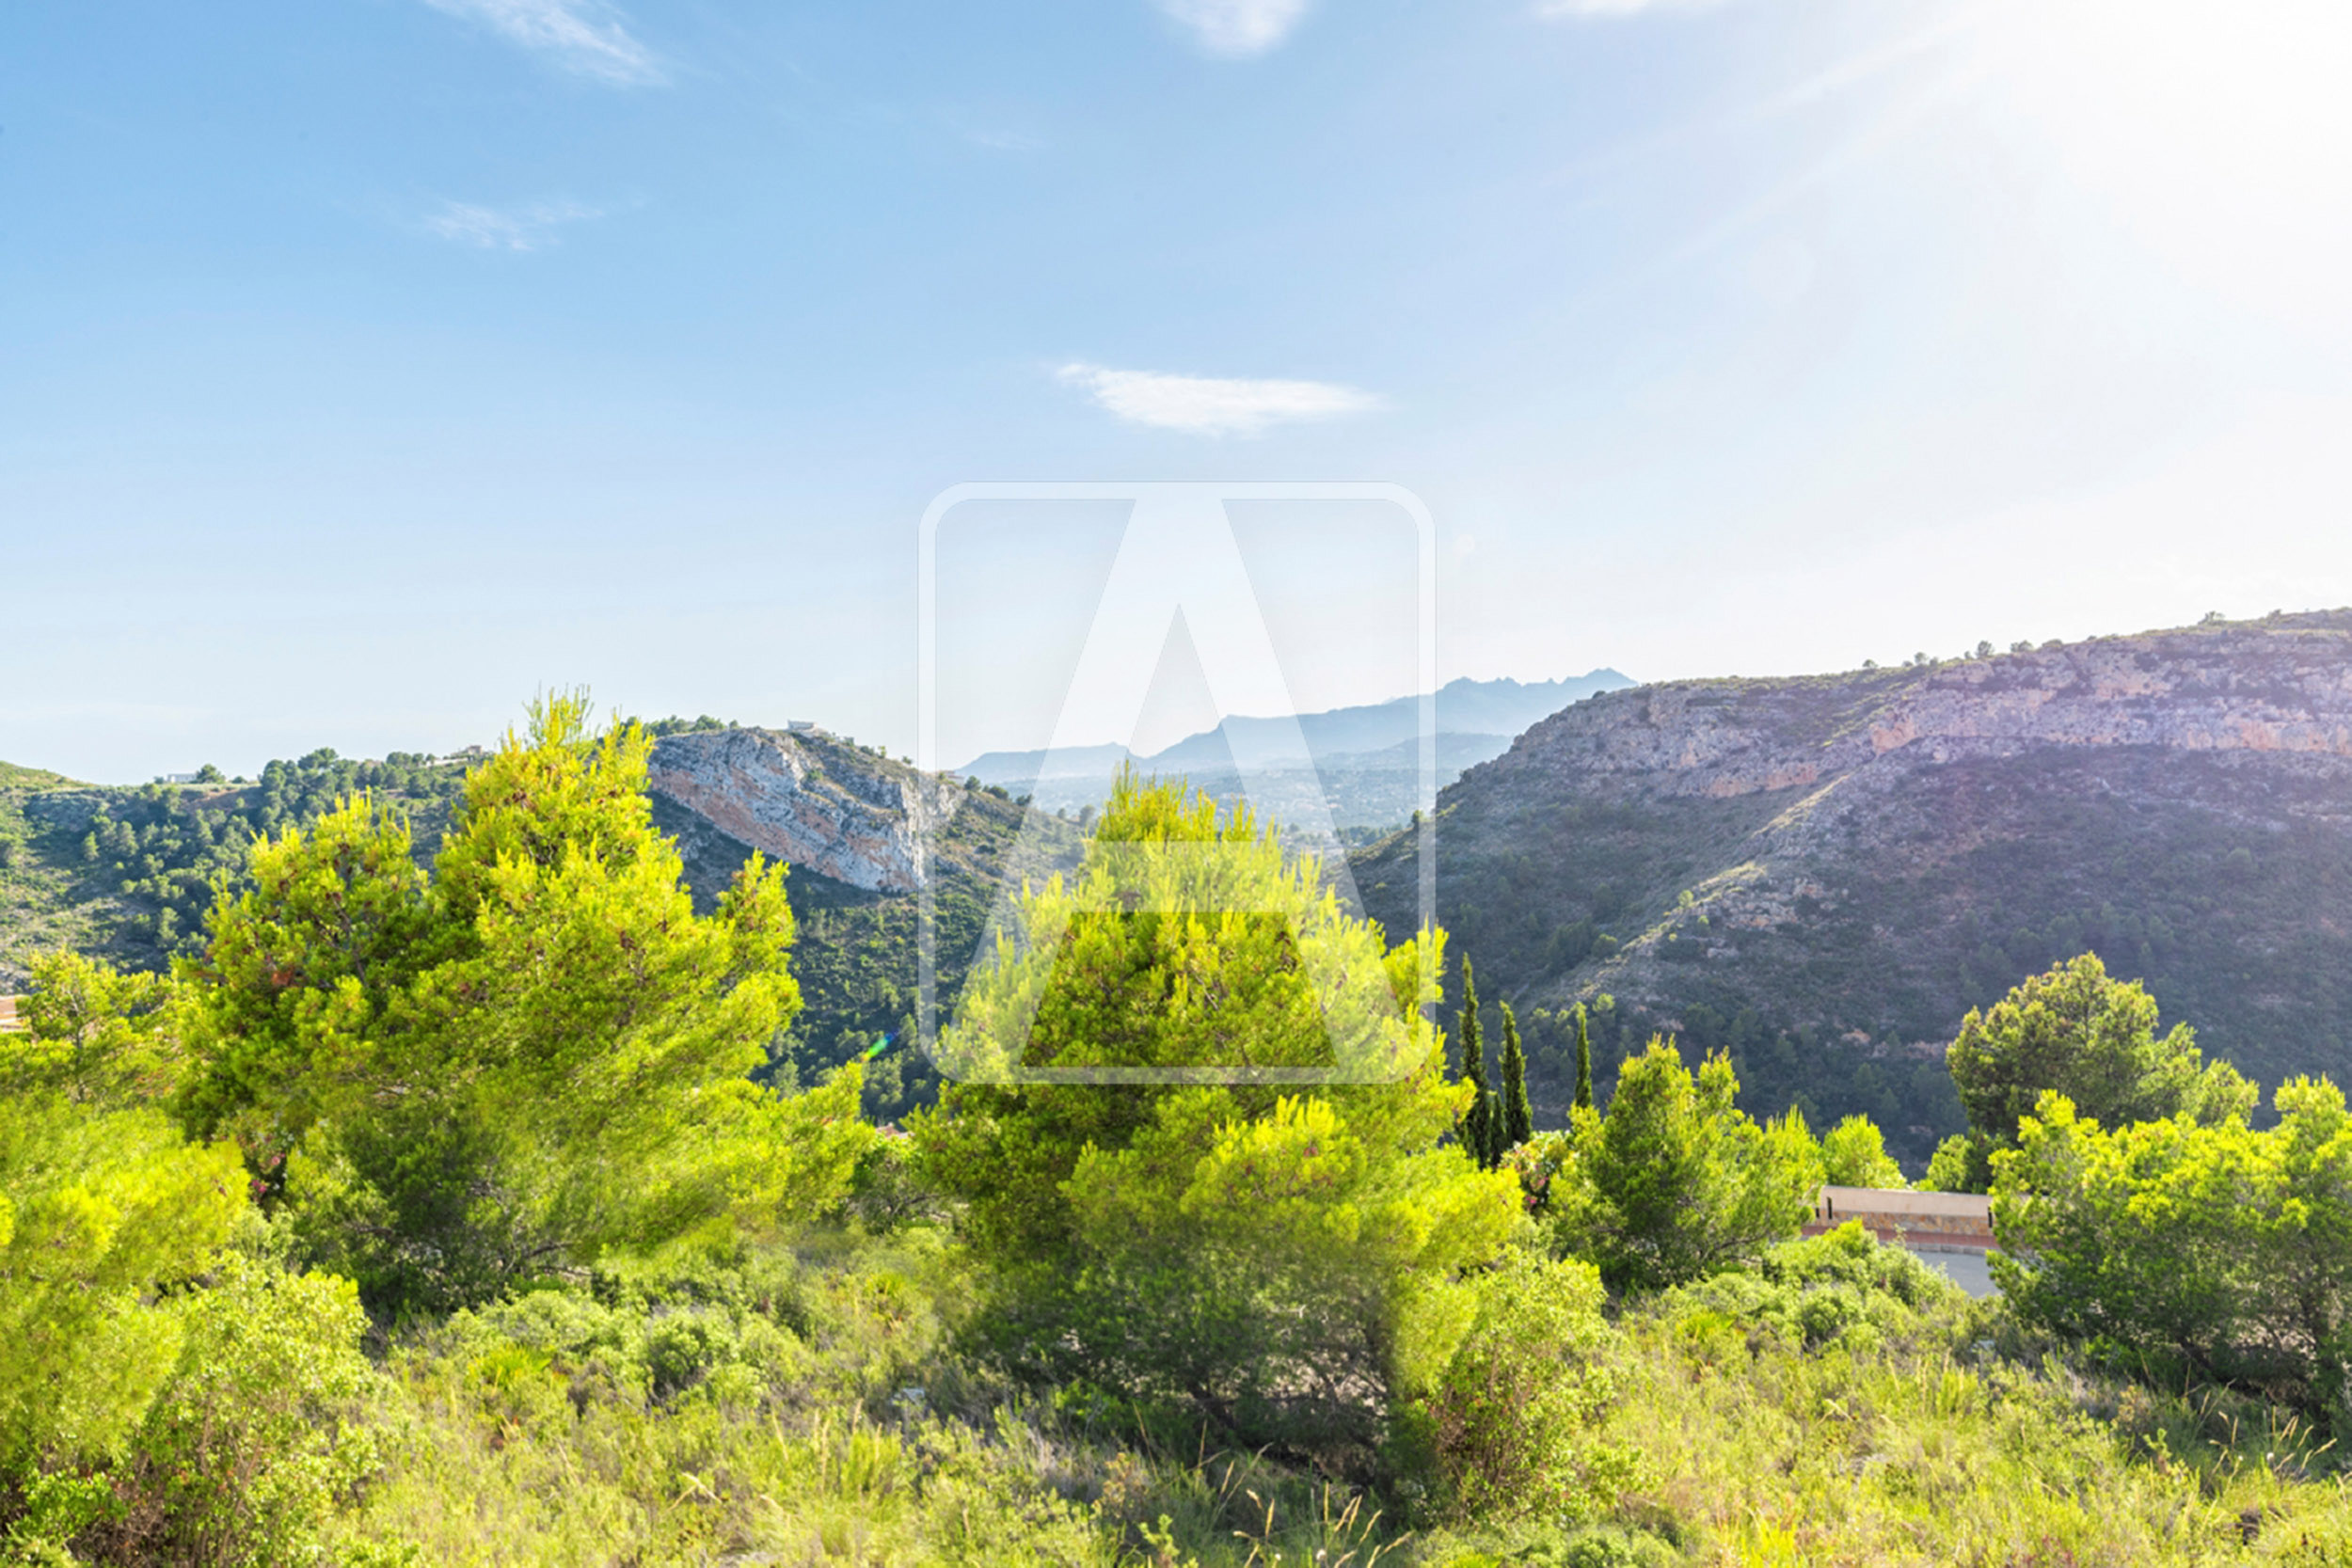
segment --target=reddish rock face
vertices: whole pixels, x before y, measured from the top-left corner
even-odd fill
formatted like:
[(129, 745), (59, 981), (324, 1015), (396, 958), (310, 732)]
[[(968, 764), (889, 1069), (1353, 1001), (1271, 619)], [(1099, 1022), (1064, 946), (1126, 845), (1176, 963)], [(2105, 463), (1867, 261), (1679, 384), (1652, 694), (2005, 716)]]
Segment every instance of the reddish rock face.
[(1492, 768), (1569, 769), (1589, 780), (1607, 775), (1659, 796), (1724, 798), (1806, 785), (1855, 771), (1882, 756), (1926, 750), (1938, 761), (2010, 752), (2025, 747), (2155, 747), (2186, 752), (2255, 752), (2352, 757), (2352, 629), (2325, 617), (2295, 617), (2281, 626), (2240, 626), (2109, 639), (2036, 652), (1820, 679), (1691, 681), (1629, 690), (1577, 705), (1533, 728)]
[(757, 729), (734, 729), (669, 736), (656, 745), (651, 763), (650, 788), (744, 845), (857, 888), (884, 893), (910, 893), (921, 885), (921, 837), (954, 816), (963, 798), (960, 787), (828, 736), (790, 735)]

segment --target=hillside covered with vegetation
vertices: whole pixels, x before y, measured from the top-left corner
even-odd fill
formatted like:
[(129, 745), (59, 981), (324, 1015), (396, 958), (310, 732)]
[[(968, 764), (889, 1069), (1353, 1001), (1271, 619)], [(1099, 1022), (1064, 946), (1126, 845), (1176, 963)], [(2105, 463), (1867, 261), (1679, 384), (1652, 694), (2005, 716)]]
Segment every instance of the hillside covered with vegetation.
[[(1821, 677), (1678, 682), (1598, 696), (1558, 714), (1440, 795), (1438, 824), (1438, 914), (1489, 983), (1528, 1016), (1539, 1102), (1565, 1107), (1569, 1016), (1583, 1004), (1602, 1046), (1602, 1074), (1656, 1029), (1732, 1056), (1759, 1110), (1799, 1102), (1817, 1120), (1867, 1113), (1914, 1168), (1963, 1121), (1941, 1058), (1966, 1011), (1994, 1002), (2018, 976), (2087, 950), (2147, 983), (2169, 1015), (2188, 1021), (2206, 1048), (2265, 1078), (2352, 1068), (2352, 612), (2331, 611), (2010, 650)], [(1369, 907), (1392, 926), (1413, 920), (1416, 838), (1406, 833), (1352, 857)]]
[(2266, 1131), (2249, 1121), (2260, 1092), (2088, 954), (2032, 977), (1964, 1020), (1948, 1052), (1967, 1129), (1937, 1151), (1939, 1181), (1991, 1188), (2004, 1296), (1972, 1302), (1930, 1266), (1852, 1227), (1799, 1240), (1818, 1184), (1898, 1181), (1878, 1127), (1747, 1113), (1734, 1062), (1650, 1039), (1595, 1089), (1588, 1013), (1572, 1107), (1537, 1117), (1516, 1009), (1476, 990), (1439, 929), (1398, 939), (1334, 904), (1276, 835), (1175, 785), (1123, 784), (1064, 878), (1029, 884), (942, 1048), (961, 1074), (897, 1130), (861, 1116), (862, 1061), (790, 1085), (767, 1071), (815, 947), (780, 868), (754, 858), (701, 900), (645, 790), (650, 737), (559, 697), (468, 778), (429, 856), (403, 816), (363, 797), (254, 846), (194, 953), (159, 976), (60, 949), (33, 963), (24, 1032), (0, 1036), (0, 1556), (33, 1564), (1035, 1563), (1254, 1568), (1278, 1561), (1437, 1565), (2334, 1563), (2352, 1554), (2352, 1511), (2339, 1483), (2352, 1354), (2352, 1115), (2326, 1079), (2280, 1084)]
[[(298, 759), (271, 762), (255, 781), (106, 787), (87, 785), (36, 768), (0, 765), (0, 993), (22, 990), (38, 955), (67, 946), (133, 971), (162, 972), (175, 956), (198, 956), (216, 886), (245, 889), (252, 845), (290, 827), (310, 827), (356, 792), (407, 817), (418, 863), (431, 863), (472, 762), (396, 752), (382, 760), (349, 759), (323, 748)], [(887, 1042), (867, 1065), (867, 1108), (883, 1120), (936, 1098), (937, 1077), (914, 1049), (917, 901), (912, 895), (871, 892), (800, 865), (790, 871), (795, 909), (811, 937), (799, 976), (804, 1004), (773, 1049), (768, 1074), (807, 1082)], [(1000, 869), (1029, 814), (1002, 789), (977, 788), (933, 843), (942, 996), (954, 996), (997, 891)], [(708, 908), (753, 850), (655, 794), (655, 820), (681, 843), (689, 883)], [(899, 774), (912, 771), (878, 752), (829, 736), (815, 742), (844, 774), (854, 765)], [(731, 730), (729, 722), (706, 716), (651, 721), (643, 727), (653, 739)], [(1040, 816), (1033, 831), (1054, 843), (1075, 842), (1074, 826)]]
[(251, 844), (287, 827), (310, 824), (355, 791), (364, 791), (410, 816), (420, 857), (430, 857), (464, 782), (466, 764), (396, 752), (382, 761), (348, 760), (323, 747), (300, 759), (269, 763), (258, 780), (235, 783), (217, 775), (201, 784), (103, 787), (82, 784), (39, 769), (0, 765), (0, 989), (16, 989), (40, 953), (66, 944), (134, 969), (161, 970), (173, 956), (199, 953), (216, 881), (241, 885)]

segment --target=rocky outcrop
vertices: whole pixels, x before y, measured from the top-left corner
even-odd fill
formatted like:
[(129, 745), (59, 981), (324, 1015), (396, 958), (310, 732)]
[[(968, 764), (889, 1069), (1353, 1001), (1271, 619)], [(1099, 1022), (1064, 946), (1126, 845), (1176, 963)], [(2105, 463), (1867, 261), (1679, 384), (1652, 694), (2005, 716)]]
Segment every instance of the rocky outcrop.
[[(1489, 987), (1530, 1014), (1610, 995), (1637, 1039), (1659, 1028), (1702, 1049), (1732, 1049), (1768, 1110), (1800, 1095), (1815, 1112), (1865, 1110), (1918, 1148), (1952, 1114), (1940, 1054), (1967, 1008), (1994, 1001), (2026, 974), (2088, 949), (2152, 988), (2168, 1017), (2193, 1023), (2206, 1048), (2268, 1082), (2297, 1071), (2352, 1070), (2352, 610), (2332, 611), (2141, 634), (1988, 657), (1816, 677), (1674, 682), (1593, 697), (1547, 719), (1439, 796), (1436, 911)], [(1355, 858), (1367, 906), (1396, 930), (1416, 920), (1412, 834)]]
[(744, 728), (674, 735), (660, 739), (652, 753), (650, 791), (734, 841), (863, 891), (896, 894), (913, 892), (920, 885), (922, 837), (944, 826), (963, 801), (963, 791), (945, 778), (925, 774), (829, 736)]
[(2188, 752), (2256, 752), (2352, 757), (2352, 617), (2330, 613), (2091, 641), (2065, 647), (1833, 677), (1678, 682), (1608, 694), (1575, 705), (1531, 729), (1495, 767), (1504, 777), (1520, 768), (1575, 777), (1591, 786), (1718, 798), (1811, 786), (1900, 752), (1944, 760), (2010, 753), (2028, 747), (2153, 747)]

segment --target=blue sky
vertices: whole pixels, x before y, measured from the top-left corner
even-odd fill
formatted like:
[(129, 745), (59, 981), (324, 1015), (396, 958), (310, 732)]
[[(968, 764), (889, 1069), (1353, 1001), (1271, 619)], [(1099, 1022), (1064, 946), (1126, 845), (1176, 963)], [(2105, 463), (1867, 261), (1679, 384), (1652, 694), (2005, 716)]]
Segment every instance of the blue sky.
[[(0, 14), (0, 756), (110, 781), (333, 747), (355, 755), (487, 739), (540, 685), (581, 683), (629, 710), (803, 718), (912, 749), (915, 523), (932, 494), (966, 479), (1388, 479), (1422, 495), (1440, 523), (1440, 675), (1772, 673), (2351, 600), (2352, 115), (2352, 36), (2335, 5), (1585, 0), (1122, 0), (987, 7), (485, 0), (264, 0), (242, 7), (18, 5)], [(1391, 663), (1327, 656), (1295, 689), (1304, 707), (1393, 695)], [(1040, 744), (1034, 704), (970, 716), (993, 745)]]

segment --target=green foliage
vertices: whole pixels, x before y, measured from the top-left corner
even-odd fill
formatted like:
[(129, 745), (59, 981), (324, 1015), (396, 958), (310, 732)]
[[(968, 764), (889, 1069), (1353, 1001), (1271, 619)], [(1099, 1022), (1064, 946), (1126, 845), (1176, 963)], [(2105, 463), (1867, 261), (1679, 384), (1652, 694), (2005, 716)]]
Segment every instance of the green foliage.
[(2105, 1130), (2053, 1091), (2021, 1125), (2018, 1148), (1994, 1154), (1994, 1219), (2006, 1254), (1994, 1261), (1997, 1276), (2021, 1320), (2119, 1353), (2137, 1366), (2169, 1376), (2171, 1370), (2272, 1391), (2352, 1431), (2352, 1390), (2345, 1378), (2352, 1336), (2352, 1125), (2342, 1093), (2328, 1080), (2296, 1079), (2277, 1090), (2278, 1127), (2253, 1132), (2240, 1117), (2202, 1126), (2188, 1115)]
[(1878, 1243), (1856, 1221), (1820, 1236), (1780, 1243), (1763, 1253), (1753, 1271), (1720, 1274), (1671, 1291), (1667, 1309), (1698, 1330), (1714, 1315), (1750, 1335), (1774, 1334), (1789, 1346), (1813, 1349), (1835, 1344), (1849, 1350), (1871, 1350), (1906, 1329), (1914, 1313), (1928, 1307), (1955, 1307), (1962, 1293), (1947, 1277), (1902, 1248)]
[(246, 1202), (245, 1183), (233, 1148), (188, 1148), (163, 1114), (144, 1107), (92, 1110), (53, 1090), (19, 1091), (0, 1099), (0, 1466), (18, 1468), (107, 1455), (119, 1449), (172, 1367), (181, 1340), (178, 1322), (150, 1305), (152, 1291), (201, 1271)]
[(1991, 1151), (1985, 1143), (1963, 1133), (1955, 1133), (1939, 1144), (1919, 1184), (1920, 1190), (1957, 1193), (1989, 1193), (1992, 1180)]
[[(1515, 1180), (1478, 1171), (1462, 1150), (1438, 1146), (1462, 1108), (1462, 1091), (1446, 1081), (1442, 1042), (1408, 1005), (1435, 1003), (1417, 942), (1387, 950), (1375, 927), (1351, 919), (1244, 813), (1219, 820), (1214, 801), (1122, 778), (1074, 882), (1033, 886), (1017, 912), (1027, 940), (971, 981), (944, 1050), (982, 1069), (912, 1123), (924, 1170), (954, 1199), (993, 1292), (985, 1323), (1008, 1362), (1038, 1381), (1082, 1379), (1142, 1411), (1181, 1411), (1228, 1440), (1330, 1451), (1369, 1449), (1392, 1390), (1442, 1361), (1466, 1319), (1461, 1271), (1494, 1257), (1518, 1221)], [(1340, 1051), (1346, 1061), (1385, 1065), (1294, 1096), (1272, 1070), (1330, 1064)], [(1102, 1074), (1110, 1082), (1007, 1082), (1012, 1065)], [(1132, 1069), (1196, 1073), (1206, 1065), (1222, 1083), (1121, 1083)], [(1139, 880), (1152, 889), (1150, 907), (1119, 913), (1122, 894)]]
[(675, 715), (663, 719), (643, 721), (642, 728), (647, 736), (658, 739), (671, 735), (699, 733), (737, 728), (735, 721), (722, 720), (706, 714), (690, 721)]
[(365, 1383), (357, 1300), (346, 1281), (281, 1278), (238, 1258), (217, 1262), (214, 1253), (246, 1210), (246, 1180), (233, 1146), (190, 1148), (151, 1100), (169, 1090), (177, 1065), (162, 1010), (167, 989), (156, 975), (128, 975), (62, 954), (37, 963), (26, 1035), (0, 1037), (0, 1521), (18, 1554), (64, 1562), (67, 1546), (106, 1561), (277, 1564), (320, 1560), (314, 1536), (372, 1463), (373, 1438), (348, 1442), (321, 1401), (342, 1399)]
[(328, 1276), (285, 1275), (232, 1254), (207, 1286), (169, 1299), (160, 1307), (177, 1321), (181, 1333), (180, 1363), (141, 1425), (129, 1456), (111, 1478), (117, 1498), (108, 1517), (81, 1531), (76, 1546), (103, 1560), (262, 1567), (332, 1561), (324, 1536), (384, 1462), (385, 1433), (368, 1419), (379, 1379), (358, 1350), (366, 1323), (351, 1282)]
[(175, 1061), (157, 1012), (164, 988), (153, 976), (123, 976), (98, 963), (62, 954), (40, 961), (25, 1010), (26, 1033), (0, 1035), (0, 1467), (23, 1474), (117, 1451), (169, 1370), (181, 1341), (179, 1322), (152, 1306), (153, 1291), (200, 1272), (247, 1200), (233, 1148), (190, 1148), (147, 1097), (169, 1087)]
[(1533, 1134), (1533, 1113), (1527, 1086), (1527, 1061), (1514, 1013), (1508, 1003), (1502, 1004), (1504, 1042), (1501, 1064), (1499, 1136), (1494, 1141), (1491, 1164), (1500, 1164), (1504, 1152), (1524, 1144)]
[(177, 1081), (181, 1054), (164, 1013), (170, 989), (159, 975), (119, 973), (105, 963), (62, 950), (35, 960), (23, 1009), (24, 1032), (0, 1036), (0, 1096), (58, 1095), (75, 1105), (117, 1109), (140, 1104), (167, 1094)]
[(2255, 1101), (2253, 1089), (2224, 1062), (2203, 1067), (2189, 1025), (2177, 1024), (2159, 1039), (2156, 1005), (2138, 982), (2111, 980), (2096, 954), (2086, 954), (2022, 983), (1988, 1012), (1970, 1011), (1949, 1051), (1949, 1064), (1975, 1132), (2004, 1144), (2013, 1140), (2020, 1118), (2031, 1113), (2043, 1092), (2056, 1091), (2075, 1101), (2082, 1115), (2111, 1123), (2157, 1119), (2184, 1113), (2209, 1124), (2247, 1112)]
[(1672, 1509), (1694, 1560), (1751, 1563), (1988, 1564), (2328, 1562), (2351, 1516), (2329, 1483), (2304, 1483), (2323, 1445), (2283, 1412), (2149, 1390), (2026, 1350), (2012, 1362), (1992, 1354), (2001, 1320), (1994, 1304), (1970, 1303), (1908, 1255), (1851, 1231), (1772, 1249), (1756, 1275), (1730, 1275), (1629, 1305), (1619, 1324), (1629, 1342), (1623, 1387), (1604, 1435), (1638, 1436), (1659, 1482), (1651, 1496)]
[(1710, 1056), (1693, 1076), (1672, 1043), (1657, 1038), (1646, 1053), (1625, 1066), (1605, 1117), (1580, 1111), (1575, 1119), (1576, 1158), (1554, 1180), (1549, 1222), (1561, 1250), (1594, 1260), (1612, 1286), (1648, 1289), (1675, 1285), (1737, 1263), (1801, 1227), (1820, 1169), (1810, 1135), (1794, 1114), (1760, 1126), (1737, 1108), (1738, 1081), (1727, 1059)]
[(254, 848), (246, 891), (221, 890), (211, 922), (214, 936), (202, 962), (185, 967), (183, 1026), (197, 1069), (182, 1090), (180, 1108), (192, 1129), (206, 1136), (234, 1132), (267, 1176), (322, 1117), (362, 1101), (391, 1009), (427, 961), (434, 927), (423, 871), (413, 863), (408, 824), (400, 815), (358, 795), (305, 830), (294, 826)]
[(1574, 1010), (1575, 1069), (1572, 1108), (1593, 1109), (1595, 1105), (1593, 1069), (1593, 1053), (1587, 1007), (1580, 1003)]
[(1868, 1188), (1896, 1189), (1906, 1184), (1899, 1166), (1885, 1151), (1883, 1137), (1879, 1128), (1865, 1117), (1848, 1117), (1820, 1139), (1820, 1159), (1824, 1180), (1832, 1184)]
[[(328, 1560), (367, 1565), (747, 1561), (1263, 1565), (1276, 1560), (1437, 1568), (1481, 1562), (1647, 1568), (1672, 1562), (2126, 1562), (2327, 1561), (2352, 1537), (2352, 1511), (2325, 1474), (2328, 1452), (2289, 1416), (2206, 1389), (2169, 1395), (2036, 1357), (2010, 1363), (1985, 1350), (1997, 1312), (1966, 1303), (1904, 1254), (1851, 1234), (1771, 1249), (1756, 1272), (1628, 1303), (1611, 1329), (1583, 1315), (1591, 1286), (1518, 1291), (1514, 1311), (1480, 1314), (1511, 1332), (1461, 1336), (1446, 1366), (1490, 1368), (1503, 1391), (1532, 1390), (1511, 1349), (1558, 1341), (1538, 1323), (1565, 1316), (1586, 1340), (1568, 1375), (1606, 1374), (1610, 1397), (1569, 1425), (1571, 1454), (1641, 1456), (1629, 1485), (1588, 1468), (1569, 1505), (1593, 1516), (1576, 1525), (1505, 1497), (1497, 1513), (1417, 1524), (1401, 1513), (1410, 1488), (1382, 1497), (1242, 1449), (1140, 1448), (1099, 1418), (1083, 1390), (1019, 1401), (943, 1348), (944, 1323), (965, 1286), (953, 1255), (918, 1231), (886, 1247), (842, 1239), (803, 1248), (691, 1247), (394, 1334), (386, 1361), (392, 1386), (358, 1408), (379, 1411), (383, 1467), (318, 1533)], [(74, 1477), (48, 1489), (51, 1518), (73, 1513)], [(75, 1540), (87, 1560), (141, 1561), (103, 1551), (96, 1530)], [(1866, 1301), (1859, 1318), (1819, 1306), (1851, 1290)], [(1755, 1304), (1722, 1293), (1740, 1282), (1760, 1287)], [(1515, 1433), (1497, 1425), (1501, 1451), (1521, 1452)]]
[[(2259, 1094), (2227, 1061), (2204, 1065), (2188, 1024), (2178, 1024), (2159, 1038), (2156, 1003), (2137, 981), (2114, 981), (2096, 954), (2085, 954), (2021, 983), (1988, 1012), (1970, 1010), (1947, 1053), (1948, 1065), (1970, 1121), (1972, 1139), (1988, 1151), (2012, 1146), (2020, 1124), (2045, 1092), (2057, 1092), (2074, 1101), (2081, 1115), (2109, 1125), (2185, 1115), (2210, 1124), (2247, 1113)], [(1971, 1158), (1970, 1177), (1984, 1168)]]
[(1055, 1488), (1064, 1466), (1099, 1474), (1106, 1455), (1078, 1454), (1043, 1410), (1025, 1419), (976, 1404), (969, 1419), (930, 1413), (930, 1397), (952, 1403), (958, 1374), (939, 1362), (940, 1296), (955, 1289), (934, 1246), (880, 1249), (843, 1243), (801, 1256), (776, 1247), (692, 1243), (595, 1272), (586, 1283), (536, 1290), (399, 1336), (388, 1361), (415, 1435), (342, 1532), (344, 1542), (399, 1541), (426, 1563), (690, 1562), (768, 1558), (904, 1562), (1039, 1561), (1111, 1566), (1118, 1538)]
[(447, 1309), (619, 1247), (649, 1245), (723, 1215), (771, 1223), (837, 1203), (868, 1132), (855, 1118), (855, 1069), (818, 1095), (787, 1101), (748, 1081), (798, 1004), (785, 958), (795, 935), (780, 868), (751, 861), (708, 917), (694, 914), (675, 847), (655, 830), (643, 788), (649, 743), (634, 725), (591, 734), (583, 700), (559, 695), (533, 705), (532, 727), (475, 771), (429, 882), (410, 860), (405, 822), (363, 797), (257, 851), (252, 888), (220, 899), (206, 964), (183, 968), (183, 1014), (194, 1068), (180, 1102), (193, 1131), (234, 1134), (313, 1259), (351, 1274), (377, 1307)]
[(1479, 1003), (1472, 968), (1466, 958), (1463, 967), (1463, 1000), (1458, 1016), (1463, 1080), (1470, 1091), (1468, 1106), (1462, 1115), (1457, 1133), (1462, 1148), (1481, 1168), (1495, 1168), (1500, 1105), (1489, 1085)]
[(1636, 1475), (1633, 1451), (1598, 1441), (1596, 1431), (1615, 1389), (1615, 1377), (1607, 1362), (1610, 1337), (1600, 1313), (1604, 1294), (1597, 1273), (1582, 1261), (1549, 1261), (1517, 1252), (1476, 1282), (1476, 1315), (1429, 1391), (1413, 1405), (1406, 1431), (1427, 1449), (1439, 1510), (1456, 1519), (1501, 1523), (1530, 1513), (1554, 1523), (1581, 1524), (1606, 1512)]

